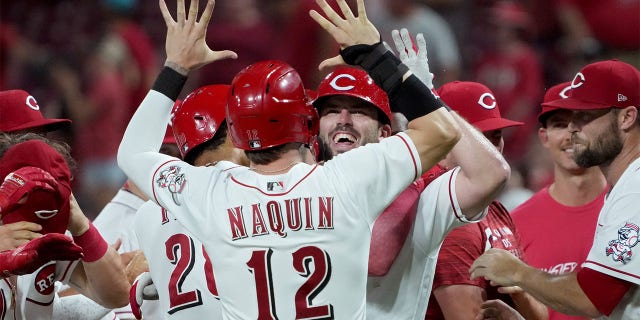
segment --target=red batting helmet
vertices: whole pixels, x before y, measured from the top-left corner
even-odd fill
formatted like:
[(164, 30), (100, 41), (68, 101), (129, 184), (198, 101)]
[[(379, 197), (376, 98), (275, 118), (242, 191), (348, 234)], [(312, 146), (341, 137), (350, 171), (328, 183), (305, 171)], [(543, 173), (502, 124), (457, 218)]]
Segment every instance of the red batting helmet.
[(191, 92), (173, 112), (172, 125), (173, 133), (181, 155), (184, 159), (187, 153), (195, 147), (213, 138), (218, 129), (225, 119), (225, 108), (226, 100), (229, 89), (229, 85), (216, 84), (201, 87)]
[(379, 87), (371, 78), (366, 71), (358, 68), (348, 66), (344, 66), (336, 69), (325, 77), (319, 85), (317, 91), (317, 97), (314, 102), (316, 109), (321, 107), (326, 98), (336, 95), (343, 95), (355, 97), (370, 103), (379, 109), (385, 117), (383, 122), (390, 125), (392, 117), (388, 98), (386, 92)]
[(318, 132), (318, 117), (310, 102), (310, 98), (306, 94), (300, 76), (293, 68), (284, 62), (273, 60), (268, 60), (255, 63), (240, 71), (233, 79), (227, 102), (227, 118), (232, 141), (236, 147), (245, 150), (260, 150), (292, 142), (299, 142), (309, 145)]

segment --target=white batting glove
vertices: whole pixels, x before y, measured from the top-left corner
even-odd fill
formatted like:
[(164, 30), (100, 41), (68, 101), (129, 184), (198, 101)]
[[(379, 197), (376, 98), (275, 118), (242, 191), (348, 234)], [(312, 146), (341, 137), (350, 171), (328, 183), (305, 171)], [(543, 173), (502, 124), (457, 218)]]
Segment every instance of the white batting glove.
[(430, 90), (434, 89), (433, 83), (434, 75), (430, 72), (429, 68), (427, 55), (426, 42), (422, 33), (418, 33), (416, 37), (417, 52), (415, 51), (411, 37), (407, 29), (403, 28), (399, 31), (396, 29), (392, 30), (392, 36), (401, 61), (410, 69), (413, 74), (427, 86)]
[(149, 272), (142, 272), (136, 279), (132, 285), (129, 296), (130, 304), (132, 312), (137, 319), (142, 319), (141, 306), (144, 300), (158, 300), (158, 294), (157, 289), (154, 284)]

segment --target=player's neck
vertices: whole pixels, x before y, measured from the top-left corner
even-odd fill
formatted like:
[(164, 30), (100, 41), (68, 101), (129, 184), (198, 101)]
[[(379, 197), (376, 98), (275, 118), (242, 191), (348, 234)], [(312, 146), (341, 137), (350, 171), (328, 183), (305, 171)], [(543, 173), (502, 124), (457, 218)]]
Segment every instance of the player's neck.
[(258, 173), (265, 175), (277, 175), (287, 173), (293, 166), (304, 161), (298, 150), (289, 150), (283, 154), (280, 158), (268, 164), (263, 165), (252, 163), (250, 165), (250, 169)]
[(583, 173), (578, 175), (563, 171), (557, 170), (555, 174), (555, 180), (549, 188), (549, 192), (554, 199), (560, 203), (567, 206), (579, 206), (589, 203), (601, 195), (607, 186), (607, 182), (603, 175), (597, 167), (593, 167), (588, 169)]

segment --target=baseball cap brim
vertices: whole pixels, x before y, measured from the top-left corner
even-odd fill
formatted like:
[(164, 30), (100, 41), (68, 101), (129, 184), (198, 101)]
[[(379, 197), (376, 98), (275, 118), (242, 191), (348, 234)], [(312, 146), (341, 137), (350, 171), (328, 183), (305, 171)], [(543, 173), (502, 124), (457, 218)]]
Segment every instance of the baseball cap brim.
[(615, 106), (605, 104), (596, 102), (592, 102), (576, 99), (572, 97), (568, 97), (563, 99), (562, 98), (543, 103), (542, 106), (545, 107), (574, 110), (588, 110), (607, 109)]
[(49, 132), (69, 127), (71, 120), (67, 119), (39, 119), (6, 129), (5, 132), (12, 132), (22, 130), (42, 128), (44, 131)]
[(479, 129), (482, 133), (483, 132), (502, 129), (510, 127), (525, 125), (523, 122), (514, 121), (503, 118), (489, 118), (472, 123), (472, 125)]

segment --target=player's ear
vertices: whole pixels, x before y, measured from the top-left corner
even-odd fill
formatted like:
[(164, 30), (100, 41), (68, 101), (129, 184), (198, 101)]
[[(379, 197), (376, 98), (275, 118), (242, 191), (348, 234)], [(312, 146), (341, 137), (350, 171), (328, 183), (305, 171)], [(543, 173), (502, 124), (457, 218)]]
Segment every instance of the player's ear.
[(388, 137), (392, 135), (392, 130), (391, 125), (385, 124), (381, 126), (379, 130), (380, 134), (380, 139)]
[(547, 142), (548, 144), (548, 139), (547, 128), (543, 127), (540, 127), (538, 130), (538, 136), (542, 145), (546, 146)]

